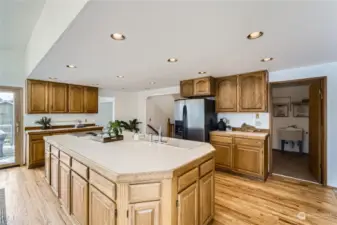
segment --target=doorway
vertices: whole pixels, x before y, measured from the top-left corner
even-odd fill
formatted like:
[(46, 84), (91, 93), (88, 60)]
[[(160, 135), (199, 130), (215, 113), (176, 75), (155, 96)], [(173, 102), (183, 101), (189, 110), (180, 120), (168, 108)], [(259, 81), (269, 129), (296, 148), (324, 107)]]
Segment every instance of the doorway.
[(22, 133), (22, 88), (0, 87), (0, 168), (10, 167), (22, 164), (22, 157), (23, 147), (22, 142), (23, 138)]
[(270, 167), (272, 175), (278, 175), (292, 178), (326, 185), (326, 77), (321, 78), (317, 78), (270, 83), (270, 122), (271, 126), (270, 161)]

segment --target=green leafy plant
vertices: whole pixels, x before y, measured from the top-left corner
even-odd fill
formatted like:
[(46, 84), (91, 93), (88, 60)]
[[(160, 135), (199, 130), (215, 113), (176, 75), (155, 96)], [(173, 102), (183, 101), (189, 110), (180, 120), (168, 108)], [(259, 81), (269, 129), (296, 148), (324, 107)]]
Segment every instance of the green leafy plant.
[[(108, 133), (110, 137), (114, 136), (117, 137), (123, 134), (122, 133), (121, 121), (117, 120), (113, 122), (111, 120), (108, 124)], [(112, 135), (113, 134), (115, 135)]]
[(35, 123), (41, 125), (41, 128), (44, 129), (50, 129), (51, 127), (51, 123), (50, 125), (51, 121), (51, 118), (43, 117), (39, 120), (35, 121)]
[(139, 123), (140, 124), (142, 123), (136, 119), (132, 119), (134, 120), (129, 120), (129, 123), (124, 121), (120, 121), (121, 123), (121, 127), (125, 129), (126, 130), (133, 132), (138, 133), (140, 129), (138, 127)]

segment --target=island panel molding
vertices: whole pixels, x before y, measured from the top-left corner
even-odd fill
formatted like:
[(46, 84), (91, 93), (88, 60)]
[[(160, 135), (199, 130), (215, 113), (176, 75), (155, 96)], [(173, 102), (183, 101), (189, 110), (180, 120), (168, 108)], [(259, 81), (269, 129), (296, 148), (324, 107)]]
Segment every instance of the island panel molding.
[[(70, 210), (66, 213), (76, 225), (99, 225), (104, 224), (115, 225), (183, 225), (187, 224), (206, 225), (213, 219), (214, 213), (214, 148), (208, 143), (185, 142), (192, 144), (184, 148), (174, 146), (182, 146), (178, 143), (185, 140), (169, 139), (166, 145), (144, 141), (124, 140), (120, 142), (104, 143), (95, 142), (84, 138), (80, 141), (76, 137), (67, 135), (45, 137), (46, 145), (60, 150), (59, 156), (67, 154), (71, 160), (71, 165), (76, 161), (89, 169), (89, 179), (81, 176), (71, 167), (66, 167), (70, 169), (70, 180), (63, 175), (58, 177), (62, 180), (62, 187), (68, 187), (67, 181), (70, 185), (68, 190), (62, 189), (62, 194), (55, 192), (56, 196), (66, 196), (65, 190), (70, 197)], [(49, 167), (51, 171), (46, 171), (46, 174), (54, 174), (53, 170), (57, 170), (64, 174), (69, 174), (63, 171), (65, 166), (58, 157), (58, 165), (63, 168)], [(135, 159), (140, 164), (130, 168), (125, 168), (124, 158), (133, 163)], [(169, 156), (173, 154), (176, 162), (168, 162)], [(142, 157), (137, 153), (141, 153), (146, 161), (139, 161)], [(64, 199), (60, 199), (60, 204), (64, 204)], [(51, 160), (47, 156), (44, 160)]]

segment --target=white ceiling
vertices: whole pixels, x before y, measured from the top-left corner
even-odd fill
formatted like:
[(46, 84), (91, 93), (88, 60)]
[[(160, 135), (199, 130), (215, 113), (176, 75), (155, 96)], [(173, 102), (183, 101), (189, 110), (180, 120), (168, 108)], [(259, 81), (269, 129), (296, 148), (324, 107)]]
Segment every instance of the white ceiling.
[(29, 40), (34, 27), (40, 15), (44, 5), (45, 0), (0, 0), (0, 50), (24, 51), (25, 47)]
[[(272, 71), (328, 62), (337, 61), (337, 2), (273, 1), (197, 1), (135, 1), (131, 2), (111, 1), (93, 1), (88, 3), (72, 24), (29, 77), (43, 79), (54, 76), (60, 81), (82, 84), (94, 84), (98, 83), (100, 87), (136, 91), (143, 90), (147, 88), (157, 88), (173, 86), (179, 84), (179, 80), (202, 76), (197, 71), (206, 71), (211, 75), (216, 77), (264, 69)], [(261, 39), (247, 41), (246, 37), (250, 32), (262, 30), (265, 34)], [(115, 41), (110, 38), (110, 33), (121, 32), (128, 38), (124, 41)], [(265, 63), (259, 62), (262, 57), (275, 57), (274, 61)], [(178, 63), (166, 63), (169, 57), (175, 57), (179, 59)], [(65, 64), (75, 64), (78, 69), (66, 69)], [(117, 75), (124, 75), (123, 79), (116, 78)], [(149, 85), (150, 81), (155, 81), (156, 85)]]

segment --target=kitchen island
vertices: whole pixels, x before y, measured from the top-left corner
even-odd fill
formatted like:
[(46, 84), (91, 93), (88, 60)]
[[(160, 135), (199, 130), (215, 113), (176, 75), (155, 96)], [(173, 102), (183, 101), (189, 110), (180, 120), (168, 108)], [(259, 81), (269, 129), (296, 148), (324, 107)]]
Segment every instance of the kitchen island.
[(70, 217), (74, 224), (83, 225), (185, 225), (189, 224), (198, 225), (207, 225), (212, 221), (214, 212), (214, 148), (208, 143), (171, 139), (167, 139), (165, 143), (156, 143), (143, 140), (135, 141), (128, 137), (121, 141), (109, 143), (102, 143), (91, 140), (90, 136), (80, 137), (71, 135), (44, 136), (46, 149), (50, 156), (46, 158), (45, 167), (46, 179), (54, 193), (58, 196), (61, 206)]

